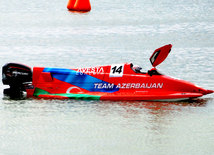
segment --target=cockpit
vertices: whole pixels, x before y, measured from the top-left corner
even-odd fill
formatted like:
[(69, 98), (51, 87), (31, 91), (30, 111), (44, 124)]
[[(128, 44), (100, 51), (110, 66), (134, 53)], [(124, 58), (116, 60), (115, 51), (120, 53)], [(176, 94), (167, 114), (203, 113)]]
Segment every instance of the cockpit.
[(130, 65), (132, 70), (136, 73), (145, 73), (140, 71), (143, 70), (141, 69), (143, 68), (138, 65), (134, 65), (131, 63)]
[(143, 68), (138, 65), (133, 65), (131, 62), (130, 66), (132, 70), (136, 73), (146, 74), (148, 73), (150, 76), (155, 75), (163, 75), (159, 72), (154, 68), (153, 68), (150, 70), (147, 71), (149, 72), (145, 73), (147, 72), (143, 72), (141, 71), (142, 69)]

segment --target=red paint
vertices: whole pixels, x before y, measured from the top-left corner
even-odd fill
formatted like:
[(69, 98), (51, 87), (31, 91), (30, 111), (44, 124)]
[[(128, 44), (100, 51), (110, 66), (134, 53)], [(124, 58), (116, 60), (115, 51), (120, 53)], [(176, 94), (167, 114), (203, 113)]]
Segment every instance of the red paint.
[(151, 62), (153, 67), (155, 67), (164, 61), (170, 52), (172, 47), (172, 45), (170, 44), (168, 45), (166, 45), (155, 50), (151, 57), (150, 56), (150, 60)]
[(74, 11), (82, 11), (87, 12), (91, 10), (91, 5), (89, 0), (69, 0), (67, 6), (68, 9)]
[[(77, 93), (95, 95), (101, 96), (100, 100), (157, 100), (172, 99), (176, 99), (191, 98), (200, 97), (208, 93), (212, 93), (213, 91), (208, 90), (198, 87), (191, 83), (186, 81), (172, 78), (165, 75), (152, 75), (152, 76), (147, 73), (136, 73), (131, 69), (131, 64), (128, 63), (124, 64), (124, 68), (123, 77), (109, 77), (110, 70), (111, 66), (102, 66), (105, 72), (101, 74), (97, 74), (93, 76), (107, 82), (111, 83), (115, 85), (121, 85), (119, 91), (113, 93), (103, 92), (90, 92), (84, 89), (78, 87), (78, 89), (71, 89), (68, 93)], [(34, 87), (42, 89), (52, 94), (66, 93), (68, 89), (72, 87), (77, 87), (70, 84), (59, 80), (54, 78), (53, 78), (51, 82), (51, 74), (42, 72), (43, 68), (35, 67), (33, 73), (33, 83)], [(64, 99), (63, 97), (43, 95), (38, 96), (40, 97), (51, 98), (60, 98)], [(77, 68), (72, 70), (78, 70)], [(89, 72), (88, 74), (92, 76)]]
[[(100, 100), (161, 100), (186, 99), (200, 97), (207, 94), (213, 93), (213, 90), (207, 90), (197, 86), (189, 82), (169, 77), (169, 76), (159, 74), (156, 68), (152, 68), (151, 70), (146, 73), (138, 73), (133, 70), (133, 65), (130, 63), (123, 64), (111, 65), (83, 68), (79, 68), (71, 69), (72, 72), (65, 73), (66, 75), (75, 72), (76, 76), (71, 78), (70, 80), (77, 80), (81, 79), (79, 87), (75, 85), (75, 82), (71, 84), (57, 79), (52, 76), (50, 72), (43, 72), (44, 68), (42, 67), (34, 67), (33, 72), (33, 79), (32, 84), (34, 88), (38, 88), (48, 92), (51, 94), (62, 94), (66, 93), (79, 94), (84, 94), (100, 96)], [(169, 53), (173, 45), (169, 44), (155, 50), (153, 54), (150, 59), (154, 67), (155, 67), (164, 61)], [(42, 95), (42, 94), (38, 97), (64, 99), (68, 97), (65, 97), (54, 95)], [(101, 89), (111, 88), (111, 86), (115, 86), (115, 91), (102, 91)], [(27, 90), (28, 97), (33, 96), (32, 89)], [(91, 85), (94, 90), (90, 91), (84, 86)], [(88, 82), (84, 83), (85, 77), (93, 80)], [(94, 81), (102, 81), (99, 83), (94, 83), (93, 78), (94, 79), (98, 79)], [(85, 73), (88, 76), (84, 76)], [(69, 79), (69, 76), (65, 77)]]

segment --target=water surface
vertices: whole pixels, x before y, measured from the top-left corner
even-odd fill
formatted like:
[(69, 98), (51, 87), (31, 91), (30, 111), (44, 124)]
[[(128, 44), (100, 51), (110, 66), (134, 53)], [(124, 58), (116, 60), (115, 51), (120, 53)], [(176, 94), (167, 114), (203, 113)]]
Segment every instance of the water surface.
[[(99, 1), (91, 0), (92, 11), (88, 13), (82, 14), (66, 11), (67, 0), (54, 0), (50, 1), (40, 0), (23, 1), (11, 0), (12, 1), (0, 1), (0, 67), (9, 62), (19, 62), (30, 66), (65, 67), (84, 67), (129, 62), (140, 65), (145, 71), (151, 68), (148, 58), (155, 49), (163, 45), (171, 43), (173, 47), (172, 51), (166, 61), (158, 67), (162, 73), (189, 81), (205, 88), (214, 90), (214, 4), (212, 0), (192, 0), (188, 1), (180, 0), (175, 2), (167, 0), (157, 0), (147, 1), (143, 0), (129, 1), (116, 0), (112, 1), (101, 0)], [(177, 154), (214, 154), (214, 149), (213, 145), (214, 139), (214, 95), (208, 95), (191, 102), (177, 102), (173, 103), (163, 102), (145, 102), (141, 101), (131, 102), (92, 101), (70, 100), (66, 101), (52, 100), (22, 100), (16, 101), (3, 99), (2, 90), (7, 86), (0, 84), (0, 154), (97, 154)]]

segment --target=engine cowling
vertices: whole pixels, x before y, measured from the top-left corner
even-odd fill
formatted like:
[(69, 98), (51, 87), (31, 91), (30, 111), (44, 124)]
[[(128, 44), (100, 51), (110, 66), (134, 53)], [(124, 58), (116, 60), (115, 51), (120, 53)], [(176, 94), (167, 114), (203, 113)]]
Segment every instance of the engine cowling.
[(5, 64), (2, 69), (2, 81), (4, 85), (9, 85), (10, 87), (11, 88), (4, 89), (4, 95), (8, 96), (13, 99), (17, 99), (22, 98), (24, 97), (25, 89), (25, 85), (26, 87), (27, 83), (31, 83), (32, 81), (32, 73), (31, 68), (25, 65), (20, 64), (16, 63), (7, 63), (9, 64)]

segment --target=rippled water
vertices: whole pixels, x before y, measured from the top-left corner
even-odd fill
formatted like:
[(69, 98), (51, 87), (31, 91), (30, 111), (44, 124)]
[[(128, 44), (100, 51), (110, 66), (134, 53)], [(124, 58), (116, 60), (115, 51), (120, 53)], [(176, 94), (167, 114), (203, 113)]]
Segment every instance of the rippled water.
[[(205, 88), (214, 90), (214, 4), (212, 0), (197, 0), (183, 1), (156, 0), (148, 1), (143, 0), (127, 1), (117, 0), (113, 1), (99, 0), (100, 1), (91, 0), (92, 11), (88, 13), (82, 14), (66, 11), (67, 0), (56, 1), (38, 0), (24, 1), (12, 0), (10, 1), (0, 1), (0, 67), (9, 62), (18, 62), (32, 66), (67, 67), (81, 67), (129, 62), (142, 66), (145, 71), (151, 68), (148, 58), (156, 48), (169, 43), (173, 44), (173, 49), (166, 61), (158, 67), (162, 73), (189, 81)], [(123, 102), (70, 100), (66, 101), (50, 100), (27, 100), (15, 101), (3, 99), (2, 90), (6, 87), (0, 84), (0, 154), (102, 154), (195, 154), (214, 154), (213, 144), (214, 140), (214, 95), (209, 95), (191, 102), (177, 102), (173, 103), (161, 102)]]

